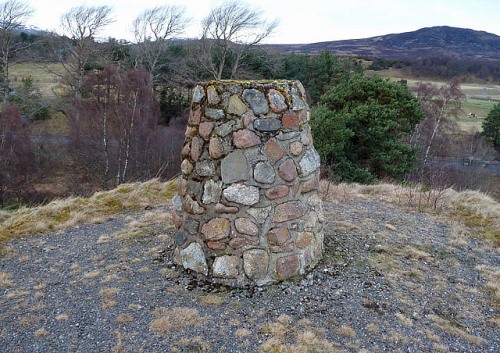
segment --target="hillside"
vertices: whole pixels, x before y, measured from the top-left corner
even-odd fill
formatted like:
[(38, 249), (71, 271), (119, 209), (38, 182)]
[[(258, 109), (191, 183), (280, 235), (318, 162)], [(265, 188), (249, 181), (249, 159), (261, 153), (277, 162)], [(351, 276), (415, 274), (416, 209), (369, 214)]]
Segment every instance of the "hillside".
[[(59, 200), (45, 206), (0, 214), (0, 231), (4, 231), (5, 254), (0, 257), (0, 305), (2, 309), (0, 343), (5, 352), (73, 351), (128, 352), (323, 352), (327, 353), (388, 351), (437, 352), (494, 352), (500, 347), (498, 306), (500, 297), (498, 256), (499, 204), (478, 192), (422, 192), (388, 184), (365, 186), (354, 184), (322, 185), (325, 216), (325, 255), (318, 267), (301, 280), (256, 288), (231, 289), (196, 280), (172, 262), (172, 247), (175, 231), (171, 219), (171, 196), (176, 184), (153, 181), (123, 185), (117, 189), (88, 198)], [(429, 207), (433, 212), (419, 212)], [(481, 233), (489, 229), (490, 236)]]
[(468, 59), (500, 61), (500, 36), (482, 31), (444, 26), (424, 28), (415, 31), (397, 34), (390, 34), (362, 39), (323, 42), (307, 44), (286, 44), (272, 45), (278, 50), (289, 53), (318, 53), (324, 51), (328, 51), (338, 55), (357, 55), (367, 57), (374, 57), (386, 59), (415, 59), (419, 57), (445, 56)]

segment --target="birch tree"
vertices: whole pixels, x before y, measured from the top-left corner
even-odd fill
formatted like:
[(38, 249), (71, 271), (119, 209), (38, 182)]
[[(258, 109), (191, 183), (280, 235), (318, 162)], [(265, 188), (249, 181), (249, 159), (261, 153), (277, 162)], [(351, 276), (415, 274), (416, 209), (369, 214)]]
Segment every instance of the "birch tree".
[(25, 2), (17, 0), (8, 0), (0, 3), (0, 58), (2, 73), (2, 94), (4, 106), (7, 102), (10, 89), (10, 82), (9, 71), (11, 60), (18, 52), (28, 48), (33, 43), (27, 43), (17, 39), (18, 35), (17, 31), (21, 29), (26, 21), (35, 11)]
[(431, 152), (444, 120), (450, 117), (456, 116), (461, 110), (461, 101), (465, 96), (460, 88), (459, 82), (455, 80), (446, 85), (440, 86), (428, 83), (420, 83), (417, 85), (416, 92), (417, 97), (420, 101), (421, 110), (424, 112), (425, 118), (418, 124), (412, 137), (412, 146), (419, 146), (422, 150), (422, 163), (425, 169), (428, 165)]

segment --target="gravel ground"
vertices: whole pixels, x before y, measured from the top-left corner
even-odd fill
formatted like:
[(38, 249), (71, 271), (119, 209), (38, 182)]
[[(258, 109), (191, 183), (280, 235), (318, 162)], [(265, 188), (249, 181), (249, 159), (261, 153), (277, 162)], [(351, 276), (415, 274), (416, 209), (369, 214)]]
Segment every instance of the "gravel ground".
[(198, 281), (171, 263), (173, 230), (169, 223), (147, 221), (168, 214), (168, 209), (144, 211), (133, 215), (119, 217), (97, 225), (87, 224), (55, 234), (27, 237), (9, 242), (7, 255), (0, 259), (0, 352), (391, 352), (500, 352), (499, 311), (489, 289), (497, 283), (500, 267), (499, 250), (480, 240), (467, 236), (467, 229), (447, 223), (427, 214), (407, 212), (377, 201), (355, 200), (339, 204), (326, 202), (325, 256), (316, 269), (300, 280), (259, 288), (231, 289)]

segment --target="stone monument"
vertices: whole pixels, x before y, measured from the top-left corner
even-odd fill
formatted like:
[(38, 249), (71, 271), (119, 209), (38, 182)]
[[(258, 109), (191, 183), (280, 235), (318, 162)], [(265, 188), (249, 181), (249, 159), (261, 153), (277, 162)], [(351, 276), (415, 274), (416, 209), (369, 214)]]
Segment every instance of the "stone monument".
[(174, 210), (172, 217), (177, 230), (175, 237), (175, 262), (197, 275), (213, 282), (232, 286), (261, 285), (301, 276), (321, 259), (323, 251), (323, 215), (322, 204), (318, 194), (320, 158), (313, 145), (309, 124), (309, 110), (302, 85), (297, 81), (276, 80), (272, 81), (212, 81), (198, 84), (192, 91), (192, 103), (182, 151), (181, 175), (178, 180), (178, 194), (173, 198)]

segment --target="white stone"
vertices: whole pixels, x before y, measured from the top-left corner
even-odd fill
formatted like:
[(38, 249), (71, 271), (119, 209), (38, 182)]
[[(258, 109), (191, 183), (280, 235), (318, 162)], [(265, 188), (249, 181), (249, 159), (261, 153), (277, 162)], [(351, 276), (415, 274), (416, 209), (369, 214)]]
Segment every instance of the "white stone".
[(203, 194), (202, 201), (205, 204), (215, 203), (219, 202), (222, 191), (222, 182), (210, 179), (210, 180), (206, 181), (204, 185), (204, 190)]
[(194, 242), (184, 249), (180, 251), (180, 255), (182, 260), (182, 264), (184, 268), (193, 270), (193, 271), (204, 274), (205, 276), (208, 275), (208, 268), (204, 254), (201, 245), (195, 242)]
[(225, 256), (218, 257), (214, 260), (213, 267), (213, 276), (223, 278), (236, 278), (238, 275), (238, 260), (236, 256), (225, 255)]
[(319, 169), (320, 167), (320, 157), (316, 150), (313, 148), (309, 148), (304, 154), (304, 155), (300, 161), (299, 164), (302, 176), (306, 176)]
[(253, 205), (259, 202), (259, 188), (252, 186), (248, 186), (240, 184), (233, 184), (224, 190), (223, 193), (224, 197), (229, 201), (245, 205)]

